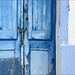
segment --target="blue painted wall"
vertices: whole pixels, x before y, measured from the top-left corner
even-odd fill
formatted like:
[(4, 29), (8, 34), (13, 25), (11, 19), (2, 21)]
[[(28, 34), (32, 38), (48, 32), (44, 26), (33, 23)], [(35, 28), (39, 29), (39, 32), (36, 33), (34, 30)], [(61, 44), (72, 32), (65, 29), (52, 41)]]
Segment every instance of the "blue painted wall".
[(68, 25), (69, 15), (69, 11), (68, 4), (69, 6), (68, 1), (69, 0), (61, 0), (61, 10), (60, 23), (60, 39), (61, 53), (61, 61), (60, 59), (61, 63), (61, 74), (64, 75), (62, 74), (67, 75), (75, 75), (75, 45), (69, 45), (68, 37), (69, 39), (68, 34)]

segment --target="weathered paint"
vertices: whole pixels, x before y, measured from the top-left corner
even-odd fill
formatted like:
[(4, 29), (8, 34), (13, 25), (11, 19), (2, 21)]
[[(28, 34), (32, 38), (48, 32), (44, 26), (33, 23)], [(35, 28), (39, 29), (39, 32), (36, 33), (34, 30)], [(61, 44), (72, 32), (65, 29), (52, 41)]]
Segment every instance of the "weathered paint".
[[(17, 34), (16, 39), (14, 36), (11, 40), (9, 37), (5, 39), (4, 37), (3, 40), (0, 40), (1, 45), (0, 46), (1, 49), (0, 50), (1, 64), (1, 68), (5, 65), (6, 69), (5, 67), (5, 73), (9, 74), (13, 74), (15, 75), (17, 70), (17, 74), (20, 75), (21, 75), (21, 71), (22, 73), (22, 74), (26, 75), (37, 74), (44, 74), (55, 75), (55, 29), (56, 21), (55, 23), (56, 17), (56, 1), (54, 0), (55, 1), (50, 0), (46, 1), (47, 0), (43, 1), (39, 0), (41, 1), (35, 0), (32, 5), (32, 2), (29, 0), (24, 0), (23, 4), (22, 5), (24, 5), (24, 11), (22, 6), (22, 14), (21, 12), (21, 1), (19, 0), (17, 1), (15, 2), (17, 2), (17, 6), (16, 10), (17, 18), (16, 31), (17, 29), (16, 33), (14, 32), (13, 32), (16, 36)], [(24, 29), (26, 28), (29, 30), (25, 32), (24, 33), (24, 44), (22, 48), (20, 44), (21, 38), (21, 34), (19, 33), (18, 26), (21, 30), (21, 25), (22, 27), (24, 21)], [(23, 67), (24, 64), (24, 68), (22, 67), (21, 68), (21, 61), (20, 56), (21, 58), (21, 53), (23, 54), (22, 57), (22, 65)], [(1, 72), (2, 75), (3, 73), (3, 68), (0, 72)], [(35, 15), (31, 20), (31, 18), (32, 16), (31, 15)], [(38, 22), (35, 21), (35, 18), (37, 18)], [(32, 8), (34, 8), (33, 11), (34, 9), (34, 14), (33, 13)], [(33, 35), (33, 30), (36, 33), (34, 34)], [(3, 34), (3, 37), (7, 35), (6, 33), (4, 36)], [(35, 6), (36, 7), (29, 7), (31, 6)], [(33, 22), (35, 24), (32, 24), (32, 20)], [(38, 7), (38, 9), (35, 9), (37, 7)], [(1, 30), (1, 26), (0, 24), (0, 28)], [(6, 63), (7, 63), (9, 64), (6, 65)], [(24, 71), (24, 72), (22, 71), (23, 69)], [(37, 4), (37, 6), (36, 5), (34, 4)], [(37, 13), (38, 15), (35, 14)], [(24, 20), (23, 18), (24, 15)], [(32, 32), (31, 30), (32, 27)], [(42, 20), (41, 18), (42, 18), (43, 18)], [(47, 17), (47, 21), (46, 19)], [(40, 18), (41, 20), (40, 22)], [(19, 58), (19, 62), (18, 60)], [(2, 64), (3, 62), (4, 64)], [(18, 64), (18, 68), (17, 66)], [(48, 26), (45, 26), (46, 25)], [(11, 58), (13, 59), (10, 59)], [(43, 70), (40, 70), (41, 69)]]
[[(28, 23), (28, 39), (39, 39), (43, 40), (41, 39), (46, 40), (51, 40), (51, 36), (52, 32), (51, 34), (52, 22), (52, 18), (51, 20), (52, 16), (51, 13), (52, 15), (52, 7), (51, 9), (52, 5), (52, 0), (47, 0), (49, 1), (41, 0), (43, 1), (39, 0), (40, 1), (36, 0), (30, 0), (32, 1), (28, 1), (28, 20), (29, 18)], [(46, 5), (43, 4), (47, 3), (46, 4)], [(45, 19), (47, 20), (44, 20)]]
[[(0, 8), (1, 6), (0, 11), (0, 22), (1, 20), (0, 25), (0, 39), (17, 39), (17, 27), (16, 29), (17, 25), (17, 13), (16, 15), (17, 11), (16, 11), (18, 7), (17, 6), (17, 1), (15, 0), (14, 1), (10, 0), (6, 1), (7, 0), (3, 1), (0, 0)], [(8, 10), (9, 12), (9, 17), (8, 14)], [(9, 26), (8, 27), (8, 25), (9, 25)], [(7, 34), (6, 35), (6, 33), (7, 33)]]
[[(52, 3), (53, 4), (49, 5), (50, 7), (48, 7), (48, 4), (49, 4), (47, 0), (47, 4), (45, 4), (45, 1), (40, 1), (34, 0), (36, 1), (30, 0), (32, 1), (27, 0), (29, 1), (26, 0), (24, 4), (26, 4), (28, 7), (24, 14), (24, 27), (28, 27), (28, 33), (27, 31), (23, 34), (25, 34), (24, 44), (24, 48), (25, 54), (24, 53), (25, 65), (25, 73), (26, 75), (35, 74), (35, 75), (38, 74), (44, 74), (55, 75), (55, 37), (54, 39), (55, 35), (55, 27), (56, 21), (55, 23), (56, 18), (54, 17), (56, 17), (55, 13), (56, 15), (55, 9), (56, 5), (55, 3), (57, 2), (53, 1), (51, 2), (51, 0), (49, 1)], [(45, 17), (45, 15), (43, 16), (44, 13), (40, 12), (43, 11), (47, 10), (45, 9), (49, 9), (53, 12), (50, 12), (52, 13), (51, 17), (52, 23), (50, 25), (52, 26), (50, 32), (51, 36), (51, 40), (50, 38), (46, 38), (45, 39), (44, 34), (46, 34), (46, 36), (48, 36), (47, 33), (42, 34), (41, 36), (41, 33), (43, 33), (43, 31), (41, 27), (43, 26), (40, 26), (42, 22), (44, 24), (44, 21), (41, 20), (40, 22), (40, 20), (42, 17), (44, 17)], [(41, 5), (40, 4), (43, 2), (45, 5), (45, 7), (43, 7), (43, 10), (41, 10), (43, 5), (43, 4)], [(44, 60), (42, 58), (41, 57), (47, 58)], [(48, 10), (46, 11), (48, 12), (44, 12), (47, 13), (49, 13)], [(39, 4), (38, 3), (39, 1), (41, 3)], [(47, 5), (48, 8), (46, 8), (46, 5)], [(33, 33), (33, 32), (35, 32), (34, 36)], [(45, 68), (46, 69), (43, 69), (41, 68)], [(40, 7), (38, 7), (39, 5), (40, 5)], [(38, 10), (36, 9), (37, 7), (38, 9)], [(42, 16), (40, 16), (38, 15), (42, 15)], [(25, 19), (28, 18), (28, 20)], [(38, 70), (40, 69), (42, 69), (42, 70)], [(33, 10), (31, 9), (34, 8)], [(48, 20), (50, 21), (49, 18)], [(32, 65), (34, 64), (35, 66)], [(35, 15), (34, 17), (33, 15), (34, 15)], [(33, 17), (32, 19), (32, 15)], [(33, 4), (35, 5), (32, 5)], [(51, 10), (50, 8), (51, 7)], [(37, 11), (34, 11), (35, 10)], [(48, 18), (48, 15), (47, 16)], [(43, 27), (45, 28), (44, 26)], [(32, 37), (33, 36), (35, 37)], [(46, 56), (43, 56), (44, 55)], [(44, 66), (45, 64), (45, 67)]]
[(9, 58), (5, 59), (0, 59), (0, 75), (21, 75), (21, 63), (20, 58)]
[[(71, 75), (75, 74), (75, 66), (74, 68), (75, 64), (75, 58), (74, 60), (75, 54), (75, 47), (73, 37), (74, 39), (74, 30), (73, 32), (74, 28), (73, 30), (74, 26), (74, 19), (73, 21), (74, 14), (71, 14), (74, 12), (74, 7), (71, 5), (74, 5), (69, 2), (72, 0), (64, 0), (66, 1), (62, 0), (61, 1), (61, 10), (60, 25), (60, 30), (61, 28), (60, 33), (60, 39), (61, 53), (61, 61), (60, 59), (61, 63), (61, 75), (65, 74), (66, 75), (66, 74), (69, 75), (70, 74)], [(74, 2), (73, 0), (71, 1)], [(72, 17), (71, 15), (72, 15), (73, 15)]]
[[(21, 4), (20, 0), (18, 1), (14, 0), (14, 1), (9, 0), (11, 1), (7, 0), (9, 1), (3, 0), (5, 1), (0, 1), (0, 12), (1, 10), (0, 15), (0, 22), (1, 20), (2, 22), (1, 18), (3, 17), (4, 21), (3, 19), (3, 23), (1, 22), (0, 23), (0, 75), (5, 75), (3, 74), (8, 75), (13, 75), (18, 74), (16, 75), (21, 75), (21, 66), (20, 53), (21, 55), (20, 48), (20, 34), (18, 32), (18, 28), (17, 28), (19, 25), (19, 28), (21, 23), (20, 19), (21, 21), (20, 17), (21, 19), (20, 15), (21, 11), (20, 13), (20, 5), (21, 7), (20, 2)], [(1, 16), (1, 12), (3, 12), (2, 14)], [(10, 8), (7, 7), (11, 6), (10, 7)]]
[[(22, 31), (21, 34), (21, 43), (20, 41), (21, 49), (21, 63), (22, 75), (23, 75), (23, 66), (24, 68), (23, 63), (23, 55), (24, 51), (23, 46), (24, 48), (23, 41), (24, 40), (23, 37), (24, 33)], [(24, 15), (23, 10), (23, 0), (21, 0), (21, 28), (22, 30), (24, 26), (23, 25), (24, 21), (23, 23), (23, 13)]]

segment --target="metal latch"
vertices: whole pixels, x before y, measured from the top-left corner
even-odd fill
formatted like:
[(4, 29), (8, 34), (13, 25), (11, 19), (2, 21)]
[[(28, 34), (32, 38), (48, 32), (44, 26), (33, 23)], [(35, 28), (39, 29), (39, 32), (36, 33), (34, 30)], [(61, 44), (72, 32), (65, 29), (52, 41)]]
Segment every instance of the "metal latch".
[(21, 35), (21, 43), (20, 41), (21, 47), (23, 45), (24, 33), (23, 35), (23, 40), (22, 37), (22, 32), (23, 34), (27, 29), (28, 28), (23, 29), (22, 27), (20, 30), (20, 26), (19, 28), (18, 26), (19, 32)]

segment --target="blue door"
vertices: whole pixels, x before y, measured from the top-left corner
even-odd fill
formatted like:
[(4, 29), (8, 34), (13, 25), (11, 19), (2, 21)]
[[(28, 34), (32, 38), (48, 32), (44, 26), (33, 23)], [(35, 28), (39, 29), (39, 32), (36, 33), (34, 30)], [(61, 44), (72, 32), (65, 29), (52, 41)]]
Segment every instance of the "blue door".
[(25, 75), (55, 75), (55, 17), (56, 19), (55, 12), (55, 0), (25, 0), (24, 5), (25, 9), (24, 14), (24, 27), (28, 27), (28, 29), (25, 33), (25, 37), (24, 41), (25, 49), (24, 47), (25, 55), (24, 54), (25, 62)]
[(56, 15), (55, 10), (56, 4), (55, 0), (0, 0), (0, 75), (55, 75), (55, 22), (56, 18), (55, 13)]
[(21, 4), (20, 0), (19, 1), (15, 0), (0, 0), (0, 75), (20, 75), (21, 73), (20, 58), (20, 36), (18, 32), (18, 28), (17, 28), (20, 24), (20, 5), (21, 7), (20, 2)]

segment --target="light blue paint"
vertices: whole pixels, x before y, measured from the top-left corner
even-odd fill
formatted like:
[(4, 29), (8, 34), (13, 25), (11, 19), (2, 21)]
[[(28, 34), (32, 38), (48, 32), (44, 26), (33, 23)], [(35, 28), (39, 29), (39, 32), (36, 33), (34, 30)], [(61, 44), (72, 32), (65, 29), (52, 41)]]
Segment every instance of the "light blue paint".
[[(20, 57), (20, 36), (19, 31), (17, 27), (19, 26), (19, 28), (21, 23), (19, 22), (21, 22), (20, 19), (21, 21), (20, 16), (20, 12), (21, 14), (20, 9), (20, 5), (21, 7), (20, 3), (20, 0), (18, 1), (0, 1), (2, 3), (0, 4), (5, 3), (5, 6), (4, 4), (1, 6), (0, 7), (2, 11), (4, 7), (5, 9), (4, 11), (6, 11), (5, 15), (7, 16), (7, 20), (2, 20), (3, 21), (7, 22), (6, 23), (2, 22), (4, 23), (3, 25), (1, 21), (1, 25), (4, 26), (5, 24), (5, 28), (2, 29), (4, 30), (0, 30), (1, 34), (0, 32), (0, 46), (1, 56), (2, 54), (5, 50), (6, 55), (8, 55), (4, 57), (10, 58), (12, 57), (12, 58), (16, 57), (14, 58), (19, 57)], [(8, 15), (6, 8), (7, 10), (8, 8), (9, 13), (10, 12), (8, 16), (7, 13)], [(6, 17), (4, 16), (3, 16), (3, 19)], [(7, 50), (8, 52), (7, 54), (6, 52)], [(0, 58), (4, 58), (3, 56)], [(10, 7), (10, 8), (7, 7), (11, 6)], [(6, 24), (9, 23), (8, 25)], [(11, 32), (13, 33), (8, 33)], [(8, 19), (8, 23), (7, 21)], [(13, 34), (13, 38), (12, 36)], [(18, 39), (17, 37), (18, 35)], [(10, 54), (11, 56), (9, 56)], [(9, 3), (11, 4), (8, 4)], [(2, 15), (1, 16), (2, 18)], [(6, 32), (7, 31), (9, 32)], [(14, 40), (15, 39), (17, 40)]]
[[(43, 1), (31, 0), (32, 1), (29, 0), (24, 2), (27, 3), (28, 8), (25, 13), (24, 16), (24, 27), (28, 27), (27, 31), (25, 33), (25, 37), (24, 42), (25, 42), (24, 46), (25, 44), (24, 48), (25, 54), (24, 60), (25, 58), (25, 73), (26, 75), (35, 74), (50, 74), (48, 75), (52, 74), (55, 75), (55, 46), (54, 48), (55, 44), (55, 20), (56, 20), (55, 17), (56, 17), (55, 14), (56, 14), (55, 9), (56, 6), (54, 6), (53, 8), (52, 4), (55, 5), (56, 5), (55, 2), (56, 1), (46, 0), (48, 1), (41, 0)], [(44, 61), (43, 57), (45, 56), (47, 61)], [(27, 22), (26, 17), (28, 17), (28, 21)], [(45, 53), (46, 51), (47, 53), (47, 54)], [(45, 66), (42, 65), (45, 64)], [(36, 67), (34, 66), (35, 64), (36, 66)], [(46, 17), (46, 21), (45, 19)], [(49, 31), (49, 35), (48, 33)], [(45, 62), (42, 62), (43, 61)], [(37, 64), (39, 65), (36, 65)], [(44, 68), (45, 67), (47, 68)], [(41, 69), (43, 70), (40, 70)]]
[(12, 41), (8, 40), (10, 41), (6, 40), (7, 41), (3, 40), (3, 42), (1, 39), (0, 44), (0, 51), (1, 51), (5, 50), (3, 51), (7, 50), (11, 51), (9, 50), (15, 50), (16, 48), (16, 41)]
[[(32, 1), (28, 1), (28, 20), (29, 18), (28, 23), (28, 39), (31, 39), (29, 40), (34, 39), (39, 39), (43, 40), (41, 39), (46, 40), (50, 40), (51, 38), (51, 32), (52, 24), (51, 26), (52, 22), (52, 18), (51, 20), (52, 17), (51, 15), (52, 13), (51, 4), (52, 6), (51, 2), (53, 2), (51, 0), (47, 0), (46, 2), (47, 6), (46, 5), (44, 9), (43, 6), (43, 2), (45, 1), (42, 1), (38, 0), (40, 1), (36, 0), (30, 0)], [(45, 24), (46, 28), (45, 29), (47, 30), (43, 30), (43, 25), (45, 21)], [(45, 16), (46, 20), (44, 21), (43, 19)], [(43, 13), (43, 10), (47, 10), (45, 11)], [(45, 12), (46, 14), (44, 14)], [(30, 12), (31, 12), (31, 13), (30, 14)], [(48, 13), (46, 13), (46, 12), (47, 12)]]
[[(21, 45), (20, 47), (21, 36), (20, 38), (21, 34), (19, 34), (19, 30), (17, 30), (17, 33), (18, 37), (16, 41), (16, 45), (15, 54), (15, 58), (18, 57), (22, 56), (21, 55)], [(20, 27), (21, 25), (21, 0), (19, 0), (18, 3), (18, 14), (17, 18), (18, 16), (18, 21), (17, 26)]]
[(47, 75), (48, 73), (48, 51), (31, 51), (31, 74), (34, 75), (38, 74), (39, 75)]
[(0, 1), (0, 13), (1, 11), (0, 16), (1, 17), (0, 19), (1, 23), (0, 21), (1, 28), (0, 33), (0, 39), (17, 39), (17, 1), (16, 0), (12, 1), (13, 0), (8, 1), (4, 0), (6, 1)]
[(14, 51), (0, 51), (0, 59), (5, 58), (14, 58)]
[(61, 75), (64, 75), (62, 74), (67, 75), (74, 75), (75, 73), (75, 66), (74, 68), (75, 64), (75, 45), (69, 45), (68, 40), (69, 36), (68, 38), (68, 23), (69, 17), (68, 19), (69, 15), (69, 11), (68, 4), (68, 0), (63, 1), (65, 0), (61, 0), (61, 9), (60, 22), (60, 37), (61, 51), (61, 61), (60, 59), (61, 63)]
[(63, 44), (63, 43), (68, 44), (68, 17), (69, 13), (68, 4), (68, 0), (63, 1), (65, 0), (61, 0), (61, 9), (60, 22), (60, 36), (61, 34), (60, 39), (60, 43)]
[(71, 75), (75, 74), (75, 66), (74, 68), (75, 64), (75, 46), (69, 45), (65, 46), (62, 46), (61, 49), (61, 56), (62, 56), (61, 60), (62, 58), (61, 63), (61, 74), (64, 75), (62, 74), (67, 74)]
[[(27, 4), (28, 8), (28, 11), (26, 10), (25, 14), (24, 15), (24, 27), (28, 27), (28, 36), (26, 31), (25, 33), (25, 45), (24, 50), (25, 48), (24, 52), (25, 50), (25, 59), (24, 57), (25, 61), (25, 67), (26, 65), (25, 70), (25, 74), (28, 75), (32, 73), (37, 74), (38, 74), (38, 71), (39, 71), (39, 73), (39, 74), (43, 73), (47, 73), (48, 71), (48, 74), (53, 74), (55, 75), (55, 59), (54, 48), (53, 44), (54, 46), (54, 39), (55, 33), (54, 35), (55, 31), (54, 33), (55, 21), (54, 22), (55, 18), (55, 6), (54, 7), (53, 10), (54, 8), (54, 11), (52, 11), (52, 7), (51, 10), (49, 6), (53, 7), (51, 5), (49, 5), (51, 2), (52, 1), (48, 2), (48, 1), (46, 2), (45, 7), (43, 7), (42, 11), (41, 9), (42, 7), (41, 2), (45, 3), (44, 1), (39, 1), (35, 0), (34, 3), (32, 0), (30, 1), (26, 1), (24, 2), (29, 4)], [(39, 70), (39, 68), (41, 68), (43, 67), (40, 62), (43, 61), (43, 59), (41, 59), (41, 57), (44, 55), (40, 54), (40, 51), (43, 53), (46, 51), (48, 51), (48, 64), (45, 64), (49, 66), (47, 68), (45, 72), (43, 69), (41, 70), (43, 71), (40, 71)], [(48, 18), (47, 19), (46, 23), (47, 21), (47, 23), (49, 22), (52, 24), (49, 25), (49, 23), (47, 27), (46, 25), (44, 28), (44, 25), (40, 26), (42, 24), (46, 24), (45, 23), (43, 19), (41, 21), (40, 19), (44, 17)], [(36, 59), (38, 58), (39, 57), (41, 61), (37, 60), (38, 61), (39, 61), (38, 63), (34, 61), (34, 58), (35, 55), (31, 53), (34, 51), (37, 55), (39, 53), (40, 56), (37, 57), (37, 58), (35, 56), (35, 60)], [(53, 33), (49, 33), (53, 36), (50, 37), (52, 37), (52, 41), (48, 41), (50, 36), (50, 35), (48, 37), (48, 33), (45, 33), (47, 31), (43, 29), (48, 29), (46, 30), (50, 29), (49, 30), (48, 32), (52, 32)], [(37, 68), (35, 68), (34, 66), (30, 66), (34, 64), (33, 63), (32, 63), (33, 61), (35, 66), (37, 64), (41, 66)], [(50, 17), (51, 17), (52, 17), (53, 20), (54, 18), (53, 23), (52, 23), (51, 22)], [(36, 69), (37, 69), (37, 72), (34, 72), (33, 68), (34, 69), (36, 70)], [(28, 17), (28, 21), (27, 22), (26, 17)], [(44, 15), (44, 13), (47, 13), (47, 15)], [(54, 5), (55, 5), (55, 3), (54, 1), (53, 4)], [(50, 14), (53, 12), (53, 14), (51, 15)], [(49, 28), (49, 26), (51, 27), (52, 29)], [(35, 9), (36, 7), (38, 9)], [(48, 10), (49, 8), (50, 10), (50, 11)], [(53, 24), (53, 25), (54, 26), (50, 25)], [(42, 12), (45, 11), (47, 12)], [(45, 40), (47, 41), (42, 41)], [(32, 9), (33, 7), (34, 9)], [(28, 14), (26, 13), (28, 12)], [(38, 25), (39, 23), (40, 25)], [(41, 7), (38, 7), (39, 6)], [(37, 11), (34, 11), (35, 10)]]
[(19, 1), (13, 0), (15, 1), (9, 0), (8, 1), (6, 0), (2, 1), (0, 0), (0, 75), (5, 75), (3, 74), (11, 75), (9, 74), (13, 75), (18, 74), (16, 75), (21, 75), (21, 65), (20, 61), (21, 63), (20, 56), (21, 52), (20, 51), (20, 42), (21, 38), (20, 40), (20, 35), (18, 31), (19, 31), (18, 28), (19, 25), (19, 28), (21, 23), (20, 19), (21, 21), (20, 17), (21, 19), (20, 15), (21, 11), (20, 10), (20, 5), (21, 7), (20, 2), (21, 4), (20, 0)]
[[(54, 0), (54, 2), (51, 0), (44, 1), (44, 0), (43, 1), (39, 0), (41, 1), (35, 0), (35, 3), (34, 1), (33, 3), (34, 0), (24, 0), (24, 6), (26, 2), (27, 6), (26, 4), (27, 8), (23, 15), (24, 17), (24, 30), (27, 27), (28, 28), (26, 32), (24, 32), (25, 36), (24, 34), (24, 44), (23, 48), (24, 50), (23, 55), (24, 53), (23, 59), (25, 67), (24, 71), (24, 75), (37, 74), (47, 74), (51, 75), (51, 74), (55, 75), (55, 22), (56, 18), (55, 14), (57, 13), (55, 11), (56, 7), (55, 9), (56, 5)], [(1, 34), (0, 39), (0, 51), (1, 49), (0, 54), (0, 59), (2, 60), (3, 58), (7, 59), (5, 58), (10, 59), (8, 61), (12, 61), (10, 58), (13, 58), (14, 59), (13, 62), (14, 64), (10, 65), (12, 64), (9, 62), (10, 64), (8, 67), (5, 68), (6, 73), (9, 74), (10, 74), (9, 71), (11, 68), (10, 69), (11, 65), (15, 71), (19, 68), (21, 68), (20, 63), (17, 64), (17, 60), (16, 59), (16, 58), (20, 58), (21, 56), (21, 47), (20, 43), (21, 39), (21, 34), (19, 34), (19, 31), (17, 27), (19, 26), (21, 29), (21, 16), (22, 18), (21, 11), (21, 1), (19, 0), (18, 1), (14, 0), (14, 1), (5, 2), (5, 6), (7, 2), (8, 3), (11, 3), (7, 5), (9, 7), (10, 5), (11, 9), (9, 9), (10, 13), (9, 15), (12, 13), (12, 14), (13, 15), (8, 17), (6, 12), (4, 15), (6, 15), (8, 19), (8, 21), (9, 22), (6, 22), (5, 17), (4, 20), (5, 22), (3, 26), (1, 23), (0, 28), (0, 32), (1, 30), (0, 36)], [(16, 74), (12, 69), (11, 72), (12, 74)], [(16, 67), (12, 66), (15, 64), (16, 64), (17, 67)], [(5, 23), (9, 23), (11, 24), (7, 26), (7, 24)], [(7, 31), (8, 31), (8, 33), (6, 32), (5, 34), (5, 28), (6, 30)], [(7, 63), (3, 60), (4, 62), (4, 65)], [(19, 62), (22, 62), (20, 61), (22, 60), (18, 59)], [(28, 22), (26, 19), (28, 16)], [(18, 70), (20, 74), (21, 75), (21, 72)], [(10, 18), (12, 19), (9, 20), (9, 18)], [(53, 4), (54, 6), (54, 7), (52, 6)], [(4, 28), (1, 27), (4, 26)], [(34, 66), (35, 64), (36, 66), (36, 67)], [(1, 20), (1, 15), (0, 18)], [(4, 11), (6, 11), (5, 9)], [(17, 66), (18, 64), (19, 66)], [(1, 8), (2, 10), (2, 7)], [(36, 8), (38, 9), (35, 9)], [(11, 11), (12, 9), (12, 12)], [(39, 60), (36, 60), (37, 59)], [(7, 71), (6, 69), (7, 68)], [(3, 72), (3, 69), (2, 70)]]

